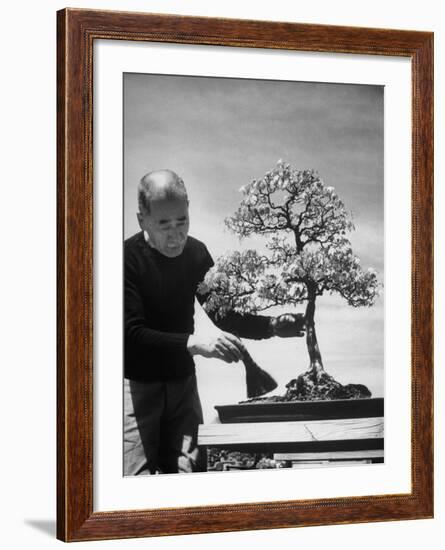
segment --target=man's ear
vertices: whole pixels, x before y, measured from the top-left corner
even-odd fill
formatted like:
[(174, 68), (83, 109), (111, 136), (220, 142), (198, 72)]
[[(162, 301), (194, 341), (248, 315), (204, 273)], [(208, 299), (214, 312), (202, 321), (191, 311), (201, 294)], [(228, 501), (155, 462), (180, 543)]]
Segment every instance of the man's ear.
[(143, 224), (143, 217), (141, 213), (139, 212), (137, 212), (137, 217), (139, 225), (142, 230), (144, 229)]

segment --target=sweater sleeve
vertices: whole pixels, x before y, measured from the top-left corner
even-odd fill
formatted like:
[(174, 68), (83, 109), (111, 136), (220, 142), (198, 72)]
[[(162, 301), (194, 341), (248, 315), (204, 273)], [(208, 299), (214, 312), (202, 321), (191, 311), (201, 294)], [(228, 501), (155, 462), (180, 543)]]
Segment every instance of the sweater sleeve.
[[(271, 317), (267, 316), (248, 314), (241, 314), (234, 311), (230, 311), (223, 317), (217, 315), (218, 311), (205, 311), (215, 325), (222, 330), (233, 334), (239, 337), (258, 340), (273, 337), (270, 323)], [(210, 254), (206, 248), (205, 250), (206, 254), (203, 263), (202, 275), (199, 281), (203, 280), (207, 272), (214, 264)], [(198, 294), (197, 297), (200, 304), (205, 308), (205, 303), (209, 294)]]
[(271, 317), (262, 315), (242, 314), (232, 311), (226, 313), (225, 317), (217, 317), (215, 310), (214, 312), (206, 312), (214, 324), (223, 331), (231, 333), (241, 338), (244, 338), (257, 340), (269, 338), (273, 336), (272, 329), (270, 323)]
[(126, 346), (130, 346), (133, 350), (139, 354), (149, 353), (152, 348), (172, 348), (186, 350), (187, 341), (190, 335), (185, 333), (175, 333), (165, 332), (153, 329), (148, 326), (144, 313), (143, 302), (139, 287), (137, 270), (131, 260), (126, 258), (125, 265), (125, 332)]

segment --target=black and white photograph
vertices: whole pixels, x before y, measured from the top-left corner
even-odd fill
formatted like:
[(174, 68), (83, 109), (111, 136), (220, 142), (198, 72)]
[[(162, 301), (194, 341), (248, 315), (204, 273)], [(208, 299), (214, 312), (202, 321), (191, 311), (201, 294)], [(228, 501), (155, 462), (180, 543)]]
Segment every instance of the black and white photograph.
[(3, 4), (2, 40), (4, 85), (0, 87), (4, 141), (2, 211), (2, 364), (6, 375), (2, 399), (2, 546), (6, 549), (58, 550), (62, 543), (99, 544), (104, 549), (178, 550), (191, 543), (194, 550), (293, 548), (367, 550), (403, 545), (403, 550), (418, 550), (445, 538), (445, 491), (444, 462), (445, 400), (445, 278), (444, 243), (445, 165), (443, 124), (445, 88), (445, 22), (439, 2), (428, 0), (414, 6), (400, 0), (363, 3), (340, 0), (249, 2), (223, 0), (76, 0), (75, 5), (45, 0)]
[(123, 75), (124, 318), (123, 391), (123, 476), (267, 469), (341, 467), (384, 463), (384, 87), (375, 85), (129, 73)]

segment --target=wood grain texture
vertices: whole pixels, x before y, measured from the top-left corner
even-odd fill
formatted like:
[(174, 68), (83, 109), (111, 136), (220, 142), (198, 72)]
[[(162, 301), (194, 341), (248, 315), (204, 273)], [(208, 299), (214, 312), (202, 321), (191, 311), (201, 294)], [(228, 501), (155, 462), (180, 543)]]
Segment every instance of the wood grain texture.
[(66, 115), (65, 102), (66, 93), (65, 80), (65, 65), (66, 48), (64, 32), (66, 13), (60, 13), (57, 20), (57, 34), (58, 38), (57, 49), (57, 176), (58, 180), (57, 187), (57, 534), (58, 538), (64, 539), (66, 519), (65, 512), (67, 508), (66, 499), (67, 490), (65, 470), (67, 461), (66, 450), (66, 433), (67, 427), (65, 409), (67, 396), (65, 390), (65, 377), (66, 369), (69, 365), (65, 359), (65, 310), (66, 306), (65, 297), (65, 183), (66, 176), (65, 165), (65, 133), (66, 124), (65, 119)]
[(300, 453), (309, 452), (322, 453), (375, 450), (383, 450), (384, 446), (384, 438), (372, 437), (368, 438), (333, 440), (303, 440), (299, 441), (289, 440), (283, 440), (270, 442), (264, 441), (258, 442), (252, 441), (242, 442), (238, 441), (234, 442), (214, 443), (210, 446), (230, 451), (253, 453), (289, 453), (293, 452)]
[(220, 424), (204, 424), (199, 427), (198, 444), (204, 446), (219, 446), (227, 444), (262, 443), (282, 443), (287, 442), (291, 443), (321, 441), (338, 441), (383, 438), (384, 421), (382, 417), (375, 418), (345, 419), (319, 421), (268, 422), (250, 423)]
[[(433, 128), (433, 34), (424, 32), (313, 25), (68, 9), (58, 12), (57, 97), (58, 198), (57, 205), (58, 336), (57, 421), (58, 434), (57, 537), (66, 541), (107, 539), (300, 526), (433, 517), (433, 436), (432, 425), (433, 397)], [(412, 422), (412, 490), (409, 494), (225, 505), (164, 509), (110, 512), (93, 512), (92, 456), (93, 444), (92, 356), (93, 259), (92, 254), (93, 176), (92, 153), (92, 80), (93, 42), (98, 39), (166, 42), (394, 56), (407, 56), (412, 62), (412, 153)]]
[(292, 461), (307, 461), (312, 460), (316, 461), (331, 460), (343, 460), (347, 461), (352, 460), (358, 460), (372, 458), (383, 458), (384, 456), (383, 450), (369, 450), (367, 451), (333, 451), (329, 453), (313, 453), (309, 452), (303, 453), (274, 453), (274, 460), (281, 461), (289, 460)]

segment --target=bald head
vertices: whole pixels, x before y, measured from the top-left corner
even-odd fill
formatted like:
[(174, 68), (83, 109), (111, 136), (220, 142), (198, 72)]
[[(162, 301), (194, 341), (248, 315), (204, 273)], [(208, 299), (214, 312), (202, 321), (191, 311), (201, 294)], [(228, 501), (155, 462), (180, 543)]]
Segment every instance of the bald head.
[(175, 172), (165, 169), (150, 172), (143, 176), (138, 187), (138, 200), (139, 210), (141, 214), (150, 213), (150, 205), (152, 201), (161, 200), (183, 200), (188, 203), (187, 192), (183, 181)]

